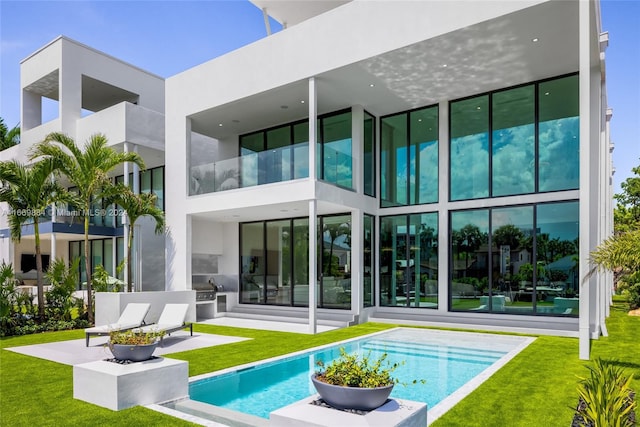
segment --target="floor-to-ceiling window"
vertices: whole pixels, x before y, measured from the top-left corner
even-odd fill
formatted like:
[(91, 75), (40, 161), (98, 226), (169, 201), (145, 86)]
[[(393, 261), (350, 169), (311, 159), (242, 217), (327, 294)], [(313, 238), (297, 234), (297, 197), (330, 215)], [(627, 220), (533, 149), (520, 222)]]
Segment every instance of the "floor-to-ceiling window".
[(578, 187), (579, 169), (578, 154), (579, 140), (578, 75), (571, 75), (457, 100), (450, 102), (450, 201), (576, 189)]
[[(240, 247), (241, 277), (240, 302), (260, 304), (296, 306), (309, 306), (308, 218), (303, 218), (290, 219), (245, 223), (240, 225)], [(318, 307), (351, 309), (351, 216), (347, 215), (319, 216), (318, 232), (320, 236), (318, 255), (317, 301)]]
[(381, 161), (381, 201), (382, 207), (423, 204), (437, 202), (438, 198), (438, 107), (434, 106), (388, 116), (381, 118)]
[(320, 135), (320, 148), (319, 159), (321, 159), (321, 165), (319, 178), (330, 183), (347, 188), (352, 188), (353, 183), (352, 176), (352, 165), (353, 161), (352, 150), (352, 115), (350, 110), (320, 117), (319, 123)]
[(387, 216), (380, 219), (380, 306), (399, 306), (429, 308), (438, 308), (438, 288), (437, 284), (438, 260), (437, 254), (438, 240), (438, 213)]
[(577, 284), (579, 219), (578, 202), (570, 201), (451, 212), (450, 255), (450, 309), (456, 311), (471, 311), (519, 314), (563, 315), (574, 316), (578, 314), (578, 288)]
[(375, 220), (373, 216), (365, 214), (363, 217), (363, 266), (364, 266), (362, 283), (363, 283), (362, 293), (363, 297), (363, 307), (369, 307), (374, 306), (375, 303), (374, 298), (374, 282), (375, 260), (374, 256), (375, 240)]
[(364, 158), (363, 162), (364, 186), (364, 194), (370, 196), (375, 197), (376, 185), (376, 171), (375, 130), (376, 124), (375, 117), (365, 111), (364, 113), (363, 134), (363, 146)]
[[(118, 267), (122, 262), (124, 258), (124, 239), (120, 237), (118, 240), (123, 248), (120, 253), (116, 252), (116, 259), (114, 265), (113, 254), (113, 239), (111, 238), (90, 240), (89, 249), (89, 256), (91, 260), (91, 266), (93, 272), (98, 265), (102, 265), (109, 275), (114, 277), (119, 276), (122, 280), (122, 274), (118, 275)], [(71, 262), (77, 258), (80, 259), (78, 270), (81, 289), (85, 289), (87, 277), (84, 259), (84, 241), (69, 241), (69, 255)]]

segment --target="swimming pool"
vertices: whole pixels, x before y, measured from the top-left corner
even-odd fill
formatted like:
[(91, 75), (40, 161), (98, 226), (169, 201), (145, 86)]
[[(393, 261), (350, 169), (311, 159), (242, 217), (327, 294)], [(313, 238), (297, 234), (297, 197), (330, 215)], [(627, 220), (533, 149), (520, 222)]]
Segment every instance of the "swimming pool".
[[(472, 390), (533, 340), (525, 337), (405, 328), (397, 328), (392, 330), (374, 334), (263, 363), (254, 364), (229, 372), (192, 381), (189, 388), (190, 399), (268, 419), (270, 412), (316, 393), (309, 376), (316, 370), (316, 361), (321, 360), (328, 362), (338, 357), (340, 347), (344, 347), (348, 352), (370, 353), (373, 358), (387, 352), (389, 362), (404, 362), (393, 374), (408, 386), (396, 385), (390, 397), (427, 402), (431, 422), (436, 414), (431, 411), (444, 404), (447, 408), (441, 407), (437, 412), (443, 412)], [(414, 379), (425, 379), (426, 384), (410, 384)]]

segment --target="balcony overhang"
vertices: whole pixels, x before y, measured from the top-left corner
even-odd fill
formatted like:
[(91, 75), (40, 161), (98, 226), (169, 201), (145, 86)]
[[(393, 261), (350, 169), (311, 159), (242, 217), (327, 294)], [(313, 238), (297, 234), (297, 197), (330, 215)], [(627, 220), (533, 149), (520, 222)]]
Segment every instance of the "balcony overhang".
[[(315, 75), (317, 86), (318, 114), (360, 104), (371, 113), (379, 116), (397, 112), (577, 71), (579, 59), (578, 2), (548, 1), (444, 34)], [(193, 131), (220, 139), (303, 118), (308, 116), (308, 84), (305, 78), (190, 115)]]

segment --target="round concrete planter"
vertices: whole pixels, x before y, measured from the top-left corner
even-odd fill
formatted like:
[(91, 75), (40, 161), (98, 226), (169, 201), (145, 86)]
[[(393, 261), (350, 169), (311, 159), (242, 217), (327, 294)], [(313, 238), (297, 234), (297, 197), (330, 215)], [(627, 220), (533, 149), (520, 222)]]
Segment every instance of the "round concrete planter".
[(373, 410), (383, 405), (387, 400), (393, 388), (393, 384), (384, 387), (372, 388), (344, 387), (325, 383), (316, 379), (315, 373), (311, 378), (316, 389), (321, 398), (328, 404), (333, 407), (340, 409), (352, 409), (368, 411)]
[(135, 362), (144, 361), (150, 359), (157, 346), (158, 342), (155, 342), (151, 344), (140, 345), (120, 344), (113, 344), (109, 343), (109, 347), (115, 359), (120, 360), (127, 360)]

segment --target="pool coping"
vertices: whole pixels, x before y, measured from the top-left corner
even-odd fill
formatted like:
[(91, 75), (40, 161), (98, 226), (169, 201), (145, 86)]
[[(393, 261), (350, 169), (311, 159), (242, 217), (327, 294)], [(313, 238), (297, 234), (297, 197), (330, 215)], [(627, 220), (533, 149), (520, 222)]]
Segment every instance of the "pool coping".
[[(427, 411), (427, 426), (443, 415), (482, 384), (501, 368), (514, 358), (534, 341), (536, 337), (517, 335), (462, 331), (421, 328), (417, 328), (437, 334), (449, 333), (459, 335), (485, 337), (489, 335), (523, 340), (517, 346), (466, 383)], [(394, 328), (363, 335), (302, 350), (227, 368), (207, 373), (189, 377), (189, 385), (194, 382), (218, 376), (231, 374), (258, 366), (277, 362), (342, 344), (377, 336), (396, 330), (411, 330), (416, 328), (404, 326), (399, 326)], [(198, 417), (175, 410), (161, 411), (192, 422), (196, 421)], [(225, 425), (201, 418), (201, 425), (208, 425), (223, 426)], [(149, 405), (148, 409), (158, 410), (157, 405)], [(244, 414), (238, 411), (233, 411), (239, 414)], [(183, 414), (185, 418), (175, 413)], [(214, 407), (215, 405), (206, 404)]]

